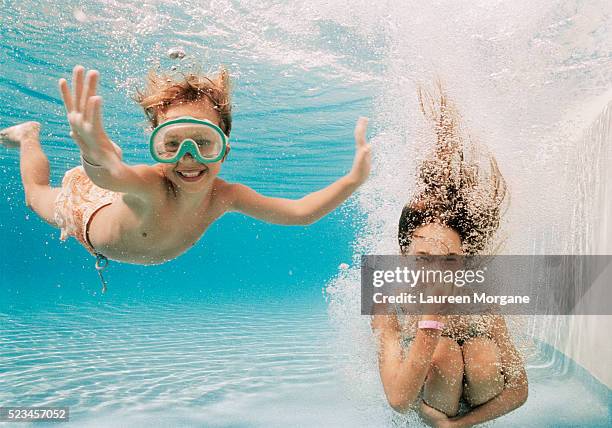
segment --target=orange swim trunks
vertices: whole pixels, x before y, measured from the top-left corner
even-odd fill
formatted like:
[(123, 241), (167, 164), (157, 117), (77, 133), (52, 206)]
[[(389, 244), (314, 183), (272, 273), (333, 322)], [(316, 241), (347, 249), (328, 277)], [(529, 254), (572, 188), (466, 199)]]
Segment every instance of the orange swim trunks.
[(55, 201), (55, 208), (54, 219), (61, 231), (60, 239), (65, 240), (70, 236), (76, 238), (93, 256), (98, 254), (89, 241), (88, 236), (88, 228), (93, 215), (102, 208), (113, 203), (121, 194), (98, 187), (89, 179), (82, 166), (78, 166), (66, 172), (62, 181), (62, 188)]

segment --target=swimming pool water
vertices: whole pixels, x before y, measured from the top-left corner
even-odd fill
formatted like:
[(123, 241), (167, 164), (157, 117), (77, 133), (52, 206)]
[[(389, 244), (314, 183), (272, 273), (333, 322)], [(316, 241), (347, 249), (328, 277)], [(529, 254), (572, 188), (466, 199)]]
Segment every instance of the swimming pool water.
[[(344, 334), (329, 316), (324, 290), (343, 262), (353, 267), (360, 236), (375, 232), (355, 198), (315, 225), (304, 228), (272, 226), (235, 214), (225, 215), (190, 252), (164, 265), (143, 267), (112, 263), (106, 273), (110, 290), (103, 296), (91, 257), (73, 240), (60, 244), (58, 232), (42, 222), (24, 206), (16, 151), (0, 151), (0, 405), (70, 406), (71, 426), (401, 426), (409, 423), (389, 410), (369, 360), (365, 365), (338, 346), (338, 334)], [(232, 152), (220, 175), (226, 180), (242, 182), (269, 196), (300, 197), (346, 174), (352, 162), (354, 121), (362, 114), (374, 118), (370, 132), (378, 146), (372, 183), (406, 193), (403, 172), (384, 170), (385, 160), (408, 151), (406, 143), (387, 150), (397, 137), (397, 121), (415, 111), (414, 92), (395, 91), (417, 70), (393, 71), (408, 41), (394, 37), (401, 32), (381, 8), (371, 14), (363, 2), (294, 4), (281, 2), (96, 1), (84, 3), (65, 0), (58, 2), (2, 2), (0, 19), (0, 127), (33, 118), (43, 123), (42, 142), (51, 162), (52, 183), (58, 185), (65, 170), (77, 164), (78, 151), (70, 139), (56, 85), (57, 79), (68, 76), (76, 62), (100, 70), (105, 122), (112, 138), (122, 147), (129, 163), (146, 161), (143, 115), (128, 98), (150, 67), (208, 68), (225, 63), (235, 80)], [(566, 358), (543, 346), (527, 360), (531, 395), (525, 406), (490, 425), (505, 427), (610, 427), (610, 390)], [(165, 53), (176, 45), (187, 50), (183, 61), (170, 60)], [(503, 56), (503, 43), (492, 39), (487, 49)], [(475, 4), (479, 13), (493, 13), (485, 1)], [(380, 210), (389, 210), (385, 201), (372, 200)], [(598, 56), (593, 58), (592, 73), (599, 70)], [(368, 349), (368, 343), (354, 343), (355, 349)], [(538, 2), (536, 13), (549, 9)], [(425, 7), (422, 19), (431, 19)], [(363, 378), (352, 376), (361, 369)]]
[[(204, 298), (180, 302), (128, 300), (118, 304), (82, 302), (1, 312), (0, 336), (2, 367), (0, 402), (9, 405), (69, 406), (71, 426), (350, 426), (403, 425), (402, 419), (393, 415), (381, 398), (382, 390), (360, 391), (359, 383), (352, 384), (343, 374), (344, 356), (331, 354), (333, 334), (324, 306), (319, 303), (298, 305), (286, 302), (269, 302), (257, 305), (211, 303)], [(541, 352), (527, 362), (531, 396), (524, 406), (493, 424), (502, 427), (609, 427), (609, 390), (559, 354), (542, 344)], [(365, 396), (368, 402), (356, 401)]]

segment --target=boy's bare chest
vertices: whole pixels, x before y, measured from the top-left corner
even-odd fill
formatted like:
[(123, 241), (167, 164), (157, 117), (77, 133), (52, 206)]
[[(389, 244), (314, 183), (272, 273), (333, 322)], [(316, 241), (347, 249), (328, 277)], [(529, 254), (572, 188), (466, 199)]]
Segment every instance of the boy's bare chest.
[(169, 203), (160, 207), (157, 211), (145, 216), (139, 227), (139, 232), (142, 238), (161, 244), (165, 244), (172, 247), (177, 246), (190, 246), (196, 243), (214, 221), (219, 218), (222, 213), (213, 203), (201, 206), (190, 210), (182, 209), (175, 204)]
[(137, 205), (128, 199), (124, 198), (109, 206), (104, 208), (94, 217), (90, 234), (94, 247), (112, 259), (138, 263), (160, 263), (176, 257), (188, 250), (201, 238), (211, 224), (223, 214), (223, 207), (216, 203), (202, 204), (191, 209), (185, 209), (171, 200), (150, 208)]

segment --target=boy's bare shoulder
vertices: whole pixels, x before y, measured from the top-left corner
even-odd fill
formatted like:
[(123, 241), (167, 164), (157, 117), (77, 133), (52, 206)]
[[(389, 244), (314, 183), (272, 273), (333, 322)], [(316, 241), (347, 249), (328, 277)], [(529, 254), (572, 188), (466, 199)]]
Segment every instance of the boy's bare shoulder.
[(133, 166), (133, 170), (138, 176), (139, 174), (141, 180), (150, 185), (149, 190), (157, 190), (161, 191), (166, 192), (167, 186), (167, 179), (163, 171), (162, 166), (158, 164), (154, 165), (144, 165), (142, 164)]
[(234, 183), (228, 182), (216, 177), (214, 187), (215, 197), (221, 202), (228, 207), (232, 206), (240, 192), (248, 186), (238, 183)]
[(165, 196), (168, 188), (163, 170), (159, 165), (147, 165), (142, 164), (130, 166), (131, 174), (135, 175), (134, 179), (141, 183), (138, 187), (142, 187), (142, 191), (125, 194), (124, 201), (130, 201), (135, 205), (148, 205), (152, 203), (165, 203)]
[(133, 165), (132, 167), (137, 174), (141, 175), (141, 177), (149, 179), (153, 181), (156, 180), (163, 180), (165, 177), (161, 166), (158, 164), (152, 165), (141, 164), (137, 165)]
[(234, 189), (235, 183), (231, 183), (219, 178), (215, 178), (214, 184), (213, 185), (215, 196), (218, 197), (226, 198), (232, 194)]

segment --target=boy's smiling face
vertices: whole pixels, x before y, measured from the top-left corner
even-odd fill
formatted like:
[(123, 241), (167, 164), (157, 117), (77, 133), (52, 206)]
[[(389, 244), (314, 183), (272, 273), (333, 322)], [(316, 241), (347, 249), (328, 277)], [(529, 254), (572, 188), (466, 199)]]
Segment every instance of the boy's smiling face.
[[(171, 164), (161, 164), (165, 175), (169, 180), (181, 190), (190, 193), (195, 193), (200, 192), (209, 188), (220, 171), (223, 160), (216, 162), (203, 164), (199, 162), (187, 152), (177, 163)], [(218, 113), (208, 100), (204, 99), (199, 101), (174, 105), (168, 107), (164, 112), (159, 115), (159, 124), (181, 117), (188, 116), (198, 119), (207, 120), (217, 125), (220, 123), (220, 118)], [(227, 148), (226, 155), (229, 151), (229, 145)]]

